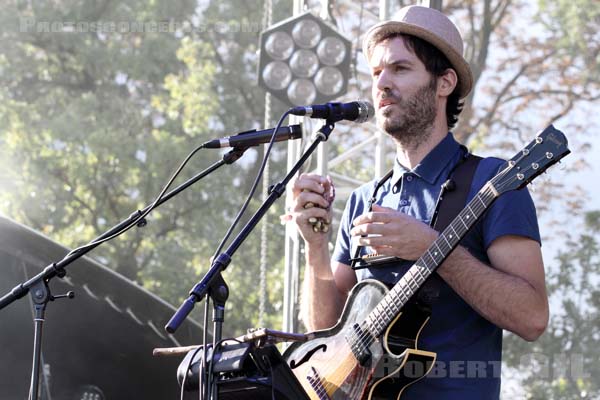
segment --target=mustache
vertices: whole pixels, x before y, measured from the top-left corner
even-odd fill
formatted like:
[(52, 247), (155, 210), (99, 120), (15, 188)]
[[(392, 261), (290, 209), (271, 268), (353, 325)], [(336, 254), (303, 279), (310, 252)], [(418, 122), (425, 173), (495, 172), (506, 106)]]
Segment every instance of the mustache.
[(395, 94), (390, 91), (385, 91), (380, 95), (379, 99), (380, 101), (385, 100), (392, 100), (396, 102), (398, 102), (401, 100), (401, 96)]

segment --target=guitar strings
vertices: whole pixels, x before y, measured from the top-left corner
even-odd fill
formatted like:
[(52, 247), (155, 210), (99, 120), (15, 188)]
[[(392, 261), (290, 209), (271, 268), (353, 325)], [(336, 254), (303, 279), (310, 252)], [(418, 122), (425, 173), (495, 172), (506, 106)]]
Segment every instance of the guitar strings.
[[(466, 209), (470, 209), (471, 213), (476, 214), (486, 210), (485, 209), (490, 206), (484, 203), (481, 198), (479, 198), (481, 205), (474, 201), (476, 199), (481, 195), (485, 195), (487, 196), (492, 195), (494, 201), (496, 196), (494, 192), (496, 189), (493, 184), (504, 177), (508, 170), (505, 170), (494, 177), (489, 181), (492, 185), (492, 187), (484, 186), (482, 191), (475, 196), (474, 198), (465, 208), (459, 215), (463, 214)], [(370, 346), (379, 334), (373, 334), (367, 325), (367, 327), (361, 326), (363, 333), (359, 336), (357, 336), (356, 332), (352, 332), (348, 338), (353, 342), (360, 341), (366, 345), (367, 347)], [(400, 299), (400, 309), (410, 300), (409, 295), (411, 296), (415, 293), (410, 293), (410, 289), (408, 296), (405, 291), (406, 286), (402, 285), (401, 289), (402, 291), (403, 299)], [(394, 286), (382, 300), (380, 304), (385, 300), (389, 304), (389, 298), (395, 295), (397, 300), (400, 294), (395, 291), (394, 289), (401, 286)], [(508, 181), (503, 184), (504, 185), (514, 182), (518, 178), (513, 175)], [(435, 258), (431, 254), (429, 248), (424, 255), (427, 254), (431, 259), (435, 261)], [(527, 172), (531, 170), (531, 167), (525, 167), (522, 172)], [(365, 320), (368, 320), (372, 313), (378, 308), (376, 307), (367, 317)], [(448, 229), (451, 227), (456, 235), (456, 231), (453, 227), (451, 223)], [(418, 261), (424, 257), (422, 255), (415, 264), (418, 264)], [(414, 275), (412, 273), (410, 278), (414, 279)], [(377, 320), (377, 316), (374, 318), (370, 318), (373, 320)], [(439, 248), (436, 243), (437, 241), (433, 243)], [(519, 162), (524, 156), (519, 158)], [(443, 232), (440, 237), (445, 233)], [(544, 158), (542, 158), (537, 161), (539, 161)], [(423, 264), (427, 264), (424, 261)], [(412, 266), (410, 270), (408, 271), (412, 270)], [(390, 303), (394, 304), (395, 302)], [(494, 190), (492, 190), (493, 186)]]
[[(373, 333), (369, 327), (362, 324), (360, 326), (360, 335), (358, 335), (356, 331), (352, 331), (347, 337), (347, 341), (351, 349), (354, 344), (359, 344), (359, 348), (367, 348), (376, 340), (379, 335)], [(465, 209), (469, 209), (472, 214), (477, 214), (485, 210), (490, 205), (486, 205), (479, 197), (480, 202), (473, 201), (469, 203)], [(325, 396), (328, 389), (334, 388), (334, 384), (321, 379), (321, 387), (319, 390), (315, 390), (320, 398), (323, 393), (321, 392), (325, 390)], [(390, 303), (387, 299), (395, 296), (397, 301), (400, 294), (393, 289), (400, 286), (396, 286), (385, 295), (380, 304), (385, 300)], [(401, 309), (409, 299), (409, 296), (405, 291), (406, 286), (402, 286), (402, 291), (403, 299), (400, 300), (401, 305), (397, 308)], [(485, 187), (483, 191), (476, 196), (476, 197), (482, 194), (490, 195), (494, 195), (494, 192), (489, 187)], [(326, 368), (325, 370), (324, 376), (328, 376), (331, 368)], [(430, 254), (429, 248), (427, 253), (434, 262), (435, 258)], [(368, 321), (370, 317), (375, 310), (373, 310), (364, 321)], [(412, 273), (410, 278), (414, 279), (414, 275)], [(418, 264), (422, 257), (414, 264)], [(457, 234), (455, 228), (451, 229)], [(397, 305), (395, 301), (390, 304)], [(449, 250), (453, 249), (451, 245)], [(374, 320), (378, 318), (370, 318)], [(409, 295), (410, 293), (410, 286), (409, 289)], [(424, 261), (423, 264), (427, 264)], [(375, 327), (377, 331), (379, 329)]]
[[(463, 219), (461, 215), (467, 209), (474, 215), (482, 213), (492, 204), (487, 204), (478, 196), (483, 195), (487, 196), (492, 195), (492, 203), (495, 199), (497, 190), (494, 186), (495, 181), (499, 180), (504, 177), (508, 170), (505, 170), (500, 173), (489, 181), (492, 187), (486, 185), (467, 205), (458, 215)], [(360, 336), (354, 329), (346, 338), (346, 342), (350, 347), (351, 353), (353, 345), (360, 343), (362, 348), (367, 348), (373, 344), (373, 343), (381, 333), (377, 333), (378, 328), (375, 325), (376, 334), (372, 333), (367, 321), (377, 309), (377, 305), (376, 308), (370, 312), (363, 322), (364, 323), (359, 323)], [(319, 397), (321, 399), (329, 399), (327, 391), (334, 388), (335, 384), (324, 379), (323, 377), (328, 376), (333, 370), (331, 366), (327, 366), (321, 375), (321, 373), (316, 373), (316, 378), (320, 383), (319, 388), (312, 387), (313, 389)], [(400, 299), (399, 311), (408, 302), (414, 293), (410, 293), (410, 286), (409, 289), (409, 296), (404, 290), (406, 286), (403, 285), (399, 286), (396, 284), (384, 297), (380, 302), (378, 306), (385, 300), (387, 304), (392, 304), (398, 306), (396, 303), (401, 294), (394, 290), (395, 288), (401, 287), (403, 298)], [(433, 272), (423, 259), (426, 253), (435, 262), (437, 263), (435, 259), (430, 253), (430, 249), (429, 247), (425, 254), (420, 257), (414, 265), (420, 264), (419, 261), (422, 260), (425, 267), (429, 269), (431, 274)], [(434, 242), (440, 251), (441, 250), (436, 242), (439, 238), (445, 236), (446, 230), (452, 228), (455, 234), (457, 234), (455, 229), (452, 227), (453, 223), (451, 223)], [(512, 176), (505, 184), (514, 182), (517, 178), (516, 176)], [(444, 237), (444, 239), (450, 247), (449, 252), (454, 249)], [(479, 218), (476, 218), (472, 225), (468, 226), (466, 233)], [(523, 172), (528, 172), (531, 168), (523, 168)], [(414, 280), (414, 276), (411, 272), (411, 277), (409, 278)], [(375, 315), (373, 320), (377, 320), (378, 315)], [(479, 203), (474, 201), (479, 198)], [(390, 297), (393, 302), (389, 303)], [(466, 226), (465, 221), (461, 222)], [(369, 325), (373, 327), (373, 322)], [(389, 324), (384, 324), (386, 328)], [(363, 325), (366, 321), (367, 326)], [(411, 271), (412, 267), (408, 270)], [(522, 156), (519, 161), (523, 158)]]
[[(417, 291), (411, 287), (413, 282), (419, 288), (421, 284), (414, 277), (424, 278), (423, 273), (412, 268), (416, 265), (421, 265), (428, 269), (431, 274), (433, 272), (432, 268), (425, 259), (427, 255), (435, 264), (439, 263), (431, 252), (431, 247), (436, 246), (440, 252), (442, 251), (440, 247), (446, 247), (439, 238), (445, 239), (449, 251), (452, 250), (452, 247), (445, 237), (452, 232), (459, 237), (465, 234), (459, 235), (453, 223), (447, 228), (424, 254), (413, 265), (401, 279), (407, 281), (402, 285), (395, 285), (379, 304), (382, 304), (384, 299), (389, 305), (397, 305), (400, 299), (399, 308), (403, 307), (412, 295), (411, 291)], [(490, 188), (484, 188), (484, 190), (480, 193), (464, 208), (473, 214), (478, 214), (490, 205), (484, 203), (481, 194), (488, 197), (494, 194)], [(378, 336), (381, 332), (372, 333), (372, 329), (366, 328), (372, 336)], [(364, 340), (368, 334), (366, 333), (358, 337), (354, 336), (360, 340)], [(375, 321), (379, 318), (371, 318), (367, 317), (366, 321), (370, 319)], [(464, 212), (458, 215), (463, 219)], [(402, 292), (398, 292), (397, 288), (401, 288)], [(381, 330), (376, 325), (376, 330)], [(374, 313), (377, 309), (377, 307), (373, 311)], [(381, 314), (380, 310), (377, 314)], [(479, 199), (479, 202), (474, 200)], [(465, 225), (464, 220), (462, 225)]]

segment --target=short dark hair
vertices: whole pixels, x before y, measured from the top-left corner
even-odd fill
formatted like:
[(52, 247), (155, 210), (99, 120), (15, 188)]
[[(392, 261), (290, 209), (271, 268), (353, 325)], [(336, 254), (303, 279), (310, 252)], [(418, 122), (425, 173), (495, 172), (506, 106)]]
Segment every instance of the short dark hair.
[[(395, 32), (384, 36), (378, 41), (380, 43), (384, 41), (399, 37), (403, 38), (405, 44), (419, 59), (424, 65), (427, 71), (436, 78), (443, 75), (448, 68), (454, 69), (452, 65), (444, 54), (434, 46), (428, 42), (417, 37), (410, 35)], [(453, 128), (458, 120), (458, 117), (464, 106), (464, 102), (460, 101), (459, 92), (460, 80), (448, 98), (446, 106), (446, 116), (448, 127)]]

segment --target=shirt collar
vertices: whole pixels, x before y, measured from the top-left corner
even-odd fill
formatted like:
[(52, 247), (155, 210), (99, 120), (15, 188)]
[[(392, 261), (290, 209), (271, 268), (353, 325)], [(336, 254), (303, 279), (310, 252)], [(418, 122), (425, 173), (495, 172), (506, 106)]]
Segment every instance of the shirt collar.
[(446, 165), (456, 158), (456, 152), (460, 150), (460, 145), (454, 138), (451, 132), (448, 132), (444, 139), (429, 152), (425, 157), (412, 171), (407, 169), (401, 165), (396, 157), (393, 168), (392, 185), (396, 185), (405, 173), (412, 173), (423, 179), (430, 184), (434, 184)]

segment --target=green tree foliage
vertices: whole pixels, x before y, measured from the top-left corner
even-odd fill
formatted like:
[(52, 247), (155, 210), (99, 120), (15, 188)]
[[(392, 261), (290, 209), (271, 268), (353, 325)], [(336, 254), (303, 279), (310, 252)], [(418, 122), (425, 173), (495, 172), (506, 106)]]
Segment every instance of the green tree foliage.
[(506, 347), (511, 349), (505, 354), (508, 365), (516, 368), (523, 381), (523, 388), (528, 394), (527, 398), (539, 400), (554, 400), (595, 399), (600, 396), (600, 383), (597, 378), (600, 374), (600, 350), (597, 345), (599, 338), (598, 327), (600, 320), (600, 291), (597, 286), (600, 281), (600, 211), (585, 213), (584, 231), (574, 240), (568, 241), (557, 257), (558, 268), (548, 274), (548, 290), (551, 297), (552, 314), (548, 329), (544, 335), (535, 343), (526, 343), (511, 335), (507, 337)]
[[(12, 1), (5, 5), (2, 15), (6, 28), (2, 34), (1, 82), (2, 104), (0, 113), (3, 160), (7, 165), (2, 201), (5, 213), (49, 235), (68, 246), (75, 246), (106, 230), (157, 194), (160, 183), (186, 150), (157, 130), (160, 121), (149, 103), (153, 94), (161, 92), (165, 75), (181, 70), (184, 64), (174, 56), (180, 45), (175, 36), (153, 32), (118, 32), (116, 28), (91, 27), (95, 23), (123, 21), (142, 22), (168, 18), (178, 19), (193, 12), (193, 1), (181, 1), (168, 10), (162, 5), (135, 1), (118, 4), (107, 1), (69, 1), (28, 5), (24, 2)], [(152, 259), (150, 252), (143, 254), (139, 250), (144, 247), (144, 233), (138, 232), (125, 241), (115, 241), (97, 253), (130, 279)], [(175, 228), (171, 220), (159, 217), (157, 223), (165, 234)], [(69, 33), (66, 21), (86, 23), (86, 29)], [(155, 171), (148, 170), (150, 165), (155, 165)]]
[(592, 0), (574, 0), (569, 1), (561, 0), (556, 1), (540, 0), (540, 7), (544, 13), (540, 17), (546, 27), (551, 31), (555, 33), (554, 37), (557, 41), (558, 46), (568, 50), (572, 57), (581, 62), (579, 67), (586, 71), (590, 79), (597, 83), (600, 79), (600, 33), (597, 28), (600, 24), (600, 4)]
[[(256, 52), (263, 11), (242, 1), (211, 2), (202, 6), (191, 0), (150, 2), (133, 0), (122, 2), (79, 0), (37, 3), (10, 0), (4, 4), (0, 17), (3, 28), (0, 34), (0, 136), (2, 165), (0, 201), (1, 212), (72, 248), (87, 242), (153, 200), (177, 166), (192, 148), (211, 138), (262, 126), (263, 93), (255, 84)], [(241, 204), (256, 171), (258, 157), (250, 151), (237, 166), (226, 166), (150, 214), (146, 228), (135, 228), (123, 236), (95, 249), (90, 255), (176, 304), (209, 268), (209, 260)], [(226, 327), (231, 335), (257, 324), (259, 230), (240, 248), (225, 276), (232, 288)], [(277, 326), (280, 319), (281, 279), (282, 255), (278, 248), (269, 248), (269, 326)], [(176, 184), (221, 158), (217, 150), (197, 154)], [(269, 229), (273, 238), (282, 236), (282, 228), (276, 223)]]

